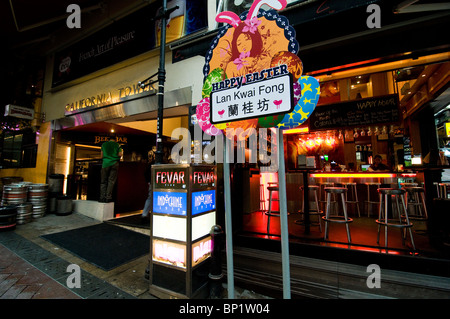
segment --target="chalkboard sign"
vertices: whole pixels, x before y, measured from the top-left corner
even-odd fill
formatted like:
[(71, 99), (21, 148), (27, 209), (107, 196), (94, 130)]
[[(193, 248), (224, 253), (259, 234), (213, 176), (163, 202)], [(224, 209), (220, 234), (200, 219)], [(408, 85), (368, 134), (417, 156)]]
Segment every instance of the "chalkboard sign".
[(399, 122), (398, 97), (396, 94), (356, 100), (346, 102), (336, 103), (328, 105), (318, 106), (310, 116), (309, 121), (310, 130), (320, 130), (343, 127), (364, 126), (395, 122)]

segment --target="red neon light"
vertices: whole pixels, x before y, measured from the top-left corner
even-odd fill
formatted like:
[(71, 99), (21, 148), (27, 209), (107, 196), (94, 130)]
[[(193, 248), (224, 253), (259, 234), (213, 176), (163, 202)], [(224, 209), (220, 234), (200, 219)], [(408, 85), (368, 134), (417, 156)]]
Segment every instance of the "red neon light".
[(333, 67), (320, 70), (318, 70), (308, 73), (311, 74), (311, 75), (334, 71), (350, 68), (363, 65), (377, 62), (381, 60), (380, 58), (376, 58), (374, 59), (358, 62), (352, 63), (340, 66)]
[(310, 175), (312, 176), (310, 177), (322, 178), (392, 178), (396, 177), (396, 174), (390, 173), (314, 173)]
[(415, 173), (403, 173), (399, 175), (401, 175), (401, 177), (416, 177), (417, 174)]

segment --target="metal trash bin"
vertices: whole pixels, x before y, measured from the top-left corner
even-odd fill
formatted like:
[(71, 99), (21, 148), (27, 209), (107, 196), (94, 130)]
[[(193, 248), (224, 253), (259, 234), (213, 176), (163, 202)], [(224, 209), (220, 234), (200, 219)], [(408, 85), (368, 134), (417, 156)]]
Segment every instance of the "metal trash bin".
[(50, 213), (54, 213), (56, 212), (57, 204), (57, 199), (58, 197), (63, 195), (64, 179), (64, 175), (62, 174), (52, 174), (48, 176), (48, 212)]
[(68, 215), (72, 213), (73, 205), (72, 199), (70, 197), (66, 196), (59, 196), (56, 201), (56, 210), (55, 214), (61, 216), (63, 216)]

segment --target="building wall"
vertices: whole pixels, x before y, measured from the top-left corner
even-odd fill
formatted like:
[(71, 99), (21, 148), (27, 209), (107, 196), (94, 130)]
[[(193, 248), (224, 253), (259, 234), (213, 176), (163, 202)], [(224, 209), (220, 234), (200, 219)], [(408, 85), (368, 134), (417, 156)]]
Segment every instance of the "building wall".
[(22, 177), (24, 181), (28, 181), (34, 183), (46, 183), (47, 173), (47, 167), (50, 141), (51, 137), (51, 128), (50, 121), (42, 124), (39, 130), (39, 137), (37, 153), (37, 159), (36, 168), (25, 168), (3, 169), (0, 170), (0, 177), (18, 176)]
[[(67, 86), (63, 89), (58, 88), (54, 89), (51, 88), (52, 63), (48, 63), (47, 74), (44, 93), (42, 110), (45, 114), (46, 121), (63, 118), (66, 104), (75, 102), (92, 96), (96, 97), (97, 95), (110, 92), (113, 98), (118, 98), (120, 94), (124, 95), (126, 86), (131, 88), (135, 85), (158, 71), (159, 63), (159, 56), (154, 56), (155, 52), (152, 52), (112, 67), (108, 70), (102, 70), (87, 76), (83, 82), (77, 83), (71, 86)], [(193, 99), (191, 103), (195, 104), (201, 100), (201, 93), (203, 78), (202, 71), (205, 59), (201, 56), (196, 56), (174, 64), (171, 63), (171, 52), (168, 48), (166, 51), (166, 72), (165, 93), (181, 88), (191, 87)]]

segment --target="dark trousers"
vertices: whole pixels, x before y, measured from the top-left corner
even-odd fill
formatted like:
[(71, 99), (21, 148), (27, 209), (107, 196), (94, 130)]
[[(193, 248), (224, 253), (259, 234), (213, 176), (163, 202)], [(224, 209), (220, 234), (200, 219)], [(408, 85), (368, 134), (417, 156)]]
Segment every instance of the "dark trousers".
[(104, 168), (101, 169), (101, 174), (100, 197), (100, 201), (108, 201), (112, 200), (112, 194), (115, 184), (117, 180), (119, 164), (118, 162), (111, 166)]

